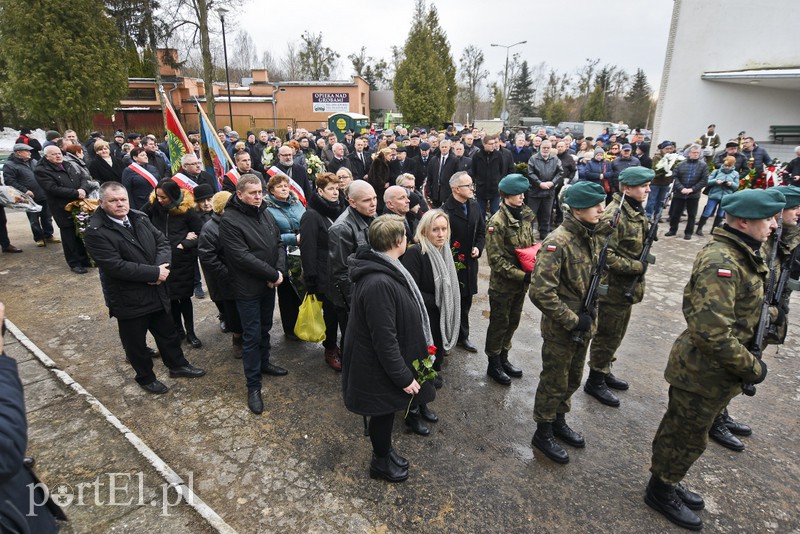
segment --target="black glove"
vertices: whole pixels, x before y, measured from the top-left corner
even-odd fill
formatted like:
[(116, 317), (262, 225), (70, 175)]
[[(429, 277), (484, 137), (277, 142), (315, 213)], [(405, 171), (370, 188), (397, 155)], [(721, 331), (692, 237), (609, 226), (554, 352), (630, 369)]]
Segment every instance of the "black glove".
[(533, 273), (527, 272), (526, 272), (524, 276), (524, 282), (526, 285), (530, 283), (531, 281), (531, 274)]
[(753, 384), (758, 384), (762, 383), (765, 379), (767, 375), (767, 367), (766, 363), (762, 360), (759, 360), (759, 364), (761, 365), (761, 373), (759, 377), (755, 380), (754, 379)]
[(574, 330), (579, 331), (586, 332), (590, 330), (593, 320), (591, 315), (584, 313), (578, 315), (579, 321), (577, 325)]

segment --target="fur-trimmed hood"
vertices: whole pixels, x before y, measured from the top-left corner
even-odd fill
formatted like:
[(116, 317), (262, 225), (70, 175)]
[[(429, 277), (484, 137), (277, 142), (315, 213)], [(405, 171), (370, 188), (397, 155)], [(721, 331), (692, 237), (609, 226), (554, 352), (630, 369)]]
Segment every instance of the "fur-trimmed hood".
[[(181, 215), (186, 214), (189, 210), (194, 209), (195, 204), (195, 200), (193, 195), (190, 191), (182, 190), (182, 199), (180, 204), (176, 207), (169, 210), (170, 215)], [(149, 201), (154, 209), (159, 209), (163, 210), (164, 208), (157, 200), (155, 190), (150, 194)]]

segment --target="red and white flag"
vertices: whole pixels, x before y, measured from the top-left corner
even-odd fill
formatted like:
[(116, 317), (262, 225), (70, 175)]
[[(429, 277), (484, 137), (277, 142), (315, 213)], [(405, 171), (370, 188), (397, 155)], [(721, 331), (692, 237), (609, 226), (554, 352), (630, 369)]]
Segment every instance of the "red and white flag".
[(238, 179), (240, 178), (240, 174), (237, 169), (238, 168), (234, 167), (226, 173), (225, 174), (224, 176), (228, 178), (235, 187), (238, 183)]
[(277, 174), (285, 175), (289, 181), (291, 191), (293, 192), (305, 207), (307, 203), (304, 191), (297, 182), (296, 182), (284, 172), (275, 166), (271, 166), (266, 172), (270, 178)]
[(176, 173), (171, 179), (176, 182), (183, 189), (192, 193), (194, 189), (198, 184), (183, 173)]

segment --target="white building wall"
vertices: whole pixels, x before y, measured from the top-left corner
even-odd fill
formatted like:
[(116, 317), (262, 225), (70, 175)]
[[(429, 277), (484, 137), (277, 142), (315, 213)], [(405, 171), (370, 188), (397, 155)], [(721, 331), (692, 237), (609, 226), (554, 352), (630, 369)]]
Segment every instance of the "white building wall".
[(800, 19), (800, 0), (771, 0), (763, 2), (748, 0), (675, 0), (673, 16), (654, 127), (654, 144), (666, 139), (675, 141), (680, 145), (694, 140), (704, 133), (708, 124), (715, 123), (722, 140), (734, 137), (743, 129), (757, 140), (768, 140), (771, 124), (800, 124), (800, 91), (796, 91), (702, 80), (701, 75), (706, 72), (770, 68), (800, 67), (800, 47), (797, 43), (797, 23)]

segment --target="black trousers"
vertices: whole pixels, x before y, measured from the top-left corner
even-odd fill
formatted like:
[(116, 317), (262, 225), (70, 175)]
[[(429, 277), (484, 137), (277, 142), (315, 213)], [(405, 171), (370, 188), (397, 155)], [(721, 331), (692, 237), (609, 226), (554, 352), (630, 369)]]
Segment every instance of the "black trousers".
[(322, 346), (326, 349), (335, 349), (337, 346), (337, 330), (341, 330), (342, 341), (344, 338), (344, 333), (345, 325), (341, 325), (339, 321), (339, 315), (335, 306), (321, 293), (317, 293), (315, 297), (322, 302), (322, 308), (326, 331), (326, 336)]
[(685, 208), (687, 215), (687, 222), (685, 230), (685, 235), (692, 235), (694, 231), (695, 222), (700, 198), (687, 198), (673, 197), (672, 202), (672, 208), (670, 214), (670, 231), (677, 233), (680, 220)]
[(294, 335), (294, 329), (296, 324), (300, 306), (302, 302), (295, 289), (291, 284), (289, 280), (284, 279), (284, 281), (277, 289), (278, 300), (280, 315), (284, 333)]
[(181, 341), (175, 329), (174, 323), (168, 313), (163, 309), (140, 317), (128, 319), (117, 318), (120, 339), (128, 359), (136, 374), (135, 380), (141, 385), (151, 384), (156, 378), (153, 369), (153, 360), (150, 354), (146, 352), (146, 334), (149, 330), (154, 338), (164, 364), (170, 369), (187, 365), (188, 363), (181, 348)]
[(551, 220), (554, 198), (551, 194), (545, 197), (528, 197), (528, 204), (535, 215), (534, 224), (538, 224), (539, 239), (542, 240), (551, 232)]
[(392, 447), (391, 438), (395, 413), (390, 414), (370, 417), (369, 424), (369, 433), (375, 456), (384, 457), (388, 455)]
[(7, 220), (4, 208), (0, 206), (0, 247), (5, 248), (9, 247), (11, 243), (10, 242), (7, 230)]
[(223, 310), (223, 316), (225, 320), (227, 329), (233, 333), (242, 334), (243, 330), (241, 320), (235, 300), (227, 300), (221, 302)]
[(459, 337), (459, 342), (469, 338), (469, 314), (473, 298), (472, 294), (465, 296), (462, 293), (460, 301), (461, 311)]
[(62, 248), (67, 263), (71, 268), (78, 267), (90, 267), (90, 262), (84, 244), (81, 238), (77, 236), (75, 226), (69, 226), (67, 227), (60, 227), (60, 234), (62, 242)]

